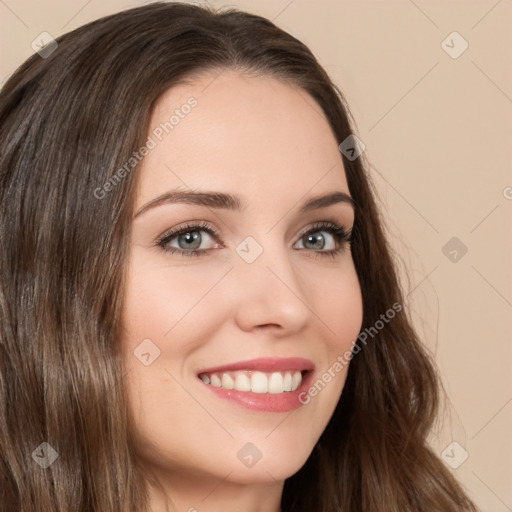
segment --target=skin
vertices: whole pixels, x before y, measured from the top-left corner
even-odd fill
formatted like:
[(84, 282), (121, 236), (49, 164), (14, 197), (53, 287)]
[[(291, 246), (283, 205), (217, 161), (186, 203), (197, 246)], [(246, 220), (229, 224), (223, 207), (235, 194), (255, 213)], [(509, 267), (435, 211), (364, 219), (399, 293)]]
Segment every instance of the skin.
[[(200, 369), (261, 357), (302, 357), (312, 360), (316, 367), (315, 380), (334, 363), (339, 355), (351, 349), (363, 322), (361, 293), (349, 246), (342, 241), (343, 249), (335, 258), (318, 254), (338, 245), (333, 235), (321, 229), (326, 249), (312, 248), (301, 233), (316, 222), (331, 221), (350, 230), (354, 221), (354, 211), (348, 203), (340, 203), (299, 215), (299, 206), (310, 197), (337, 191), (349, 193), (339, 147), (319, 106), (305, 91), (266, 76), (225, 69), (220, 75), (209, 73), (168, 90), (157, 102), (152, 115), (149, 133), (194, 95), (199, 104), (148, 153), (138, 168), (138, 190), (134, 212), (162, 193), (175, 188), (240, 194), (247, 207), (241, 212), (175, 203), (155, 207), (134, 218), (123, 315), (124, 334), (121, 344), (128, 372), (129, 397), (144, 449), (140, 456), (148, 471), (152, 512), (172, 510), (208, 512), (225, 511), (279, 511), (284, 481), (303, 466), (332, 415), (344, 385), (347, 367), (338, 373), (313, 400), (290, 413), (252, 411), (216, 397), (196, 376)], [(206, 255), (190, 257), (167, 253), (155, 244), (160, 234), (193, 221), (205, 222), (220, 232), (219, 240), (200, 230)], [(263, 253), (250, 265), (239, 256), (235, 248), (249, 235), (263, 248)], [(144, 339), (151, 339), (161, 354), (147, 367), (133, 353)], [(236, 456), (247, 441), (253, 443), (263, 455), (255, 465), (247, 469)], [(186, 251), (186, 245), (176, 237), (169, 245)]]

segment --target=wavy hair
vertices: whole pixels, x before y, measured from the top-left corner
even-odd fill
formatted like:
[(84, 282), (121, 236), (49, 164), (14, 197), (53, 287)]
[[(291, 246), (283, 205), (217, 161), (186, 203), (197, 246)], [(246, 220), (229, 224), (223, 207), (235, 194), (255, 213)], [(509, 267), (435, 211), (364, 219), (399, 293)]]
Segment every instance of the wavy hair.
[[(305, 45), (264, 18), (232, 9), (222, 11), (179, 3), (154, 3), (99, 19), (58, 38), (58, 47), (45, 58), (35, 54), (19, 67), (0, 91), (0, 501), (3, 512), (127, 512), (148, 510), (148, 494), (143, 472), (136, 459), (136, 426), (129, 409), (118, 343), (130, 230), (137, 180), (137, 171), (129, 173), (101, 200), (94, 193), (145, 143), (152, 106), (167, 89), (208, 71), (232, 69), (263, 74), (302, 88), (318, 103), (339, 143), (353, 132), (353, 121), (343, 96)], [(282, 502), (283, 512), (448, 512), (477, 510), (455, 479), (425, 441), (438, 409), (438, 380), (433, 362), (418, 338), (406, 313), (398, 314), (352, 361), (343, 392), (332, 418), (302, 469), (285, 481)], [(362, 159), (349, 160), (340, 153), (356, 208), (352, 252), (363, 296), (363, 326), (372, 326), (393, 303), (403, 304), (395, 263), (386, 238), (370, 179)], [(44, 470), (33, 459), (44, 441), (56, 450), (59, 460)]]

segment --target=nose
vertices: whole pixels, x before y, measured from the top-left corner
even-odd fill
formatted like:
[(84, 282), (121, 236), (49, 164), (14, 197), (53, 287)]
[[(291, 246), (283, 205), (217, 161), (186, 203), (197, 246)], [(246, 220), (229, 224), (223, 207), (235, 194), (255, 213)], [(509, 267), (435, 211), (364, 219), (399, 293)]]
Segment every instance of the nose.
[(310, 322), (313, 313), (305, 292), (304, 281), (307, 277), (299, 276), (287, 248), (276, 243), (272, 244), (267, 236), (267, 240), (263, 247), (263, 252), (250, 264), (243, 257), (235, 257), (234, 269), (231, 273), (233, 299), (235, 304), (235, 315), (237, 324), (242, 330), (250, 332), (256, 329), (273, 329), (275, 335), (283, 337), (299, 332)]

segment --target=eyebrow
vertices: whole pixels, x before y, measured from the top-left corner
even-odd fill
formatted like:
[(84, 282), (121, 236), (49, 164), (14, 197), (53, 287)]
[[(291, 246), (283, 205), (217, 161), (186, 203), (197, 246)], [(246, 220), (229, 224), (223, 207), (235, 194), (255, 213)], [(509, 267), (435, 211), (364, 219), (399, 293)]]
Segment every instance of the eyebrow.
[[(169, 191), (155, 198), (144, 205), (138, 210), (134, 217), (138, 217), (148, 210), (167, 204), (178, 204), (176, 203), (204, 206), (209, 208), (242, 211), (247, 206), (239, 196), (233, 194), (217, 192), (172, 191)], [(349, 204), (354, 210), (355, 206), (354, 201), (346, 192), (336, 191), (328, 194), (314, 197), (307, 200), (299, 209), (299, 213), (303, 214), (318, 209), (327, 207), (335, 204), (342, 203)]]

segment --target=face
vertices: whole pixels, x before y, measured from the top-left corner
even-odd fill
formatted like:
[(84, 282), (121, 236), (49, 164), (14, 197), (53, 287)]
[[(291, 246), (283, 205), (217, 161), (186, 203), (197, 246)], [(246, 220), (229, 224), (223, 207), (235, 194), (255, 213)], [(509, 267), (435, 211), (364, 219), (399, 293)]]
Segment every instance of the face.
[[(145, 157), (137, 169), (139, 181), (131, 239), (123, 315), (124, 334), (121, 345), (126, 363), (131, 404), (144, 446), (143, 461), (155, 470), (176, 477), (224, 479), (241, 484), (282, 480), (301, 469), (332, 415), (345, 382), (347, 365), (339, 362), (358, 336), (362, 320), (361, 293), (348, 242), (343, 237), (353, 227), (354, 215), (339, 147), (319, 106), (304, 91), (267, 76), (257, 77), (226, 70), (217, 77), (213, 73), (169, 90), (159, 100), (153, 112)], [(310, 202), (330, 195), (330, 200)]]

